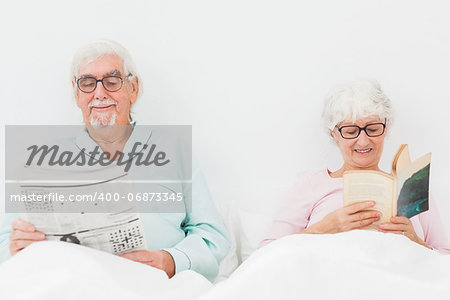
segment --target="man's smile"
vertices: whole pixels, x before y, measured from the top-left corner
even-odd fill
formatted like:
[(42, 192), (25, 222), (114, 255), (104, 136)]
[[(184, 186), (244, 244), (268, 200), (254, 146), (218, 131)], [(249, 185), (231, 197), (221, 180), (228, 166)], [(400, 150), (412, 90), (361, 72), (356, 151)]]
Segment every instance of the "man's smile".
[(108, 105), (102, 105), (94, 106), (91, 108), (98, 110), (105, 110), (111, 107), (115, 106), (115, 104), (110, 104)]

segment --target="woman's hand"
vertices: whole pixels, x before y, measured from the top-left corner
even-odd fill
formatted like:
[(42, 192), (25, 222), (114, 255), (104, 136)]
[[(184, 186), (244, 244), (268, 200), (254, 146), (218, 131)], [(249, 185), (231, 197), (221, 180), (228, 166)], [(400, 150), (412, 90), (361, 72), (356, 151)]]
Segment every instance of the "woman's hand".
[(135, 251), (127, 253), (120, 255), (121, 257), (129, 259), (138, 262), (143, 263), (148, 265), (162, 270), (166, 272), (169, 278), (173, 277), (175, 273), (175, 264), (173, 259), (170, 253), (166, 251), (162, 250), (138, 250), (140, 251)]
[(15, 254), (31, 244), (35, 242), (45, 240), (45, 234), (36, 230), (35, 226), (32, 224), (24, 221), (20, 219), (16, 219), (11, 222), (12, 232), (10, 235), (10, 244), (9, 246), (11, 255), (15, 255)]
[(375, 201), (366, 201), (352, 204), (342, 208), (338, 209), (324, 217), (323, 220), (311, 226), (303, 231), (302, 233), (311, 233), (316, 234), (335, 233), (349, 231), (355, 229), (360, 229), (372, 224), (380, 219), (381, 213), (374, 210), (367, 210), (375, 205)]
[(426, 244), (423, 240), (418, 237), (410, 220), (403, 216), (398, 216), (394, 217), (391, 217), (390, 222), (386, 223), (379, 224), (379, 231), (387, 233), (401, 234), (407, 237), (412, 241), (431, 249), (433, 249)]

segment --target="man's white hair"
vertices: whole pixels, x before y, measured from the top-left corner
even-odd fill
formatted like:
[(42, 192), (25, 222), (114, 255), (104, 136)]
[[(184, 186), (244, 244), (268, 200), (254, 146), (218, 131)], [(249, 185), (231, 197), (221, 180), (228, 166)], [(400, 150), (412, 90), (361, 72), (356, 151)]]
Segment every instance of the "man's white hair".
[(80, 67), (94, 61), (99, 58), (106, 55), (117, 55), (123, 62), (124, 74), (121, 75), (124, 77), (131, 73), (130, 79), (137, 78), (139, 87), (138, 97), (142, 94), (143, 90), (142, 85), (142, 81), (138, 73), (135, 65), (127, 49), (115, 41), (104, 39), (106, 40), (96, 40), (85, 45), (78, 49), (73, 58), (71, 69), (71, 80), (75, 82), (74, 91), (74, 96), (76, 96), (77, 90), (76, 81), (78, 78)]
[(380, 84), (375, 79), (360, 79), (348, 83), (339, 85), (331, 89), (326, 97), (322, 117), (325, 125), (328, 129), (332, 130), (340, 123), (344, 121), (350, 120), (354, 122), (359, 119), (371, 116), (379, 116), (381, 120), (387, 119), (388, 124), (393, 122), (393, 111), (390, 99), (385, 94), (381, 88)]

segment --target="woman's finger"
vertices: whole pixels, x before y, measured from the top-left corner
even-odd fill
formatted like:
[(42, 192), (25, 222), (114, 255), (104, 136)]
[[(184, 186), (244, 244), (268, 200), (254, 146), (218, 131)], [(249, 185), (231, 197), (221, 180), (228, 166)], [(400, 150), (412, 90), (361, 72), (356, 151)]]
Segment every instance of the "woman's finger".
[(394, 230), (381, 230), (382, 232), (387, 233), (391, 233), (395, 234), (406, 235), (406, 232), (402, 231)]
[(376, 218), (381, 216), (381, 213), (375, 210), (370, 210), (368, 211), (363, 211), (355, 213), (351, 215), (350, 216), (350, 220), (351, 222), (360, 221), (371, 218)]
[(390, 222), (392, 223), (399, 224), (403, 224), (408, 225), (410, 222), (411, 221), (407, 218), (403, 216), (393, 216), (395, 217), (391, 217)]
[(379, 220), (379, 217), (374, 217), (376, 218), (369, 218), (353, 222), (350, 225), (352, 230), (353, 229), (357, 229), (365, 227), (370, 225), (375, 222)]
[(372, 207), (376, 204), (375, 203), (374, 201), (363, 201), (365, 202), (360, 202), (349, 205), (344, 207), (344, 211), (348, 214), (353, 214), (359, 211), (367, 209)]
[(384, 223), (382, 224), (380, 224), (379, 227), (381, 230), (392, 231), (406, 231), (408, 230), (408, 226), (404, 224), (385, 223)]

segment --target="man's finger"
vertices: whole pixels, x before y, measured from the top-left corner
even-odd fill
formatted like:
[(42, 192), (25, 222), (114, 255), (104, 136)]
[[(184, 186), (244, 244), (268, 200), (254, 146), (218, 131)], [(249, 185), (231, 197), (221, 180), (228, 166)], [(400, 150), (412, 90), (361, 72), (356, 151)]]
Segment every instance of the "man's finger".
[(151, 262), (146, 262), (146, 264), (152, 267), (163, 270), (163, 266), (160, 260), (159, 262), (153, 261), (149, 261)]
[(21, 219), (14, 219), (11, 223), (11, 227), (14, 229), (23, 231), (32, 232), (36, 231), (36, 229), (34, 225), (25, 221)]
[(36, 241), (26, 240), (15, 240), (17, 241), (12, 241), (10, 244), (10, 248), (13, 249), (12, 254), (14, 254), (18, 252)]
[(154, 259), (153, 258), (147, 251), (140, 250), (142, 251), (136, 251), (130, 252), (120, 255), (121, 257), (129, 259), (135, 261), (146, 262), (150, 262)]
[(11, 241), (18, 240), (30, 240), (34, 241), (45, 240), (45, 234), (44, 234), (41, 232), (36, 231), (34, 232), (26, 232), (19, 230), (14, 230), (10, 235), (10, 239)]
[(343, 208), (347, 214), (352, 214), (357, 212), (363, 210), (373, 207), (375, 204), (375, 202), (373, 201), (363, 201), (365, 202), (360, 202), (349, 205)]

